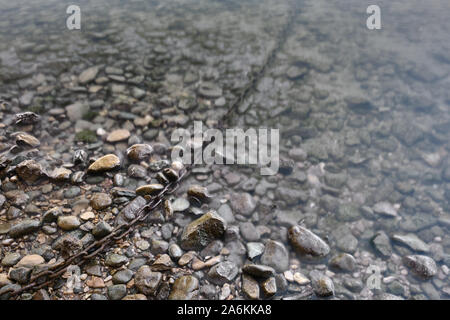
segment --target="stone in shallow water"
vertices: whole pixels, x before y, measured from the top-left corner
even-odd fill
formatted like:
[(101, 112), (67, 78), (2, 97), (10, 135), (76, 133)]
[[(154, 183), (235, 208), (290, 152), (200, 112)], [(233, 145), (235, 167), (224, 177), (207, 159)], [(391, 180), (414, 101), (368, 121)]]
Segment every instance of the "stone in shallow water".
[(105, 171), (113, 170), (119, 167), (120, 165), (120, 160), (116, 155), (112, 154), (108, 154), (100, 158), (90, 165), (88, 169), (88, 172), (95, 173)]
[(274, 268), (278, 272), (282, 272), (288, 269), (289, 263), (289, 256), (288, 252), (283, 244), (277, 241), (272, 240), (268, 240), (265, 245), (265, 249), (263, 254), (261, 258), (261, 263), (269, 266)]
[(196, 249), (200, 249), (204, 247), (210, 243), (210, 242), (223, 236), (226, 228), (226, 224), (225, 220), (221, 217), (214, 211), (210, 211), (199, 218), (200, 219), (195, 220), (185, 227), (181, 236), (181, 247), (186, 250)]
[(172, 289), (168, 298), (170, 300), (189, 300), (197, 298), (198, 293), (199, 283), (198, 279), (193, 276), (188, 275), (186, 276), (182, 276), (175, 280)]
[(188, 200), (184, 198), (176, 198), (172, 203), (172, 208), (174, 212), (182, 212), (188, 209), (190, 205)]
[(270, 297), (276, 294), (277, 290), (276, 280), (275, 277), (271, 277), (261, 283), (261, 287), (265, 296), (268, 297)]
[(199, 95), (209, 99), (215, 99), (221, 97), (222, 93), (222, 89), (214, 84), (209, 82), (204, 82), (199, 86), (198, 91)]
[(128, 262), (128, 258), (126, 256), (114, 253), (108, 255), (105, 261), (105, 264), (108, 266), (116, 268), (121, 266), (127, 263)]
[(78, 79), (80, 84), (85, 84), (90, 82), (93, 80), (94, 80), (98, 73), (99, 69), (97, 66), (94, 66), (84, 70), (79, 76)]
[(165, 187), (161, 184), (155, 184), (157, 183), (153, 184), (150, 184), (141, 186), (136, 189), (136, 194), (143, 196), (144, 195), (155, 195), (162, 191), (164, 188)]
[(267, 278), (275, 275), (275, 270), (271, 267), (263, 265), (251, 264), (247, 264), (242, 267), (243, 272), (259, 278)]
[(382, 231), (379, 231), (372, 239), (372, 243), (376, 251), (386, 258), (390, 257), (392, 254), (392, 247), (390, 243), (390, 240), (386, 233)]
[(20, 261), (21, 257), (20, 253), (16, 252), (12, 252), (5, 255), (1, 262), (1, 265), (5, 267), (11, 267), (15, 265)]
[(313, 288), (315, 294), (319, 297), (328, 297), (334, 295), (334, 284), (332, 280), (327, 276), (320, 272), (315, 270), (314, 270), (310, 272), (311, 281)]
[(101, 238), (102, 238), (109, 234), (113, 231), (113, 227), (111, 227), (108, 223), (104, 221), (100, 221), (100, 222), (96, 224), (92, 231), (93, 236), (98, 239)]
[(263, 243), (255, 242), (249, 242), (246, 244), (247, 248), (247, 254), (250, 259), (252, 259), (261, 255), (264, 251), (264, 245)]
[(222, 285), (228, 282), (230, 282), (236, 277), (238, 273), (238, 269), (237, 267), (233, 262), (229, 261), (225, 261), (218, 264), (212, 267), (208, 273), (208, 279), (213, 283), (217, 285)]
[(231, 208), (236, 212), (234, 213), (245, 215), (243, 216), (248, 216), (252, 214), (256, 207), (256, 205), (254, 201), (252, 196), (248, 193), (243, 192), (245, 193), (236, 193), (232, 194), (230, 201)]
[(29, 267), (31, 268), (37, 265), (43, 264), (45, 261), (43, 257), (39, 255), (35, 254), (31, 254), (31, 255), (24, 256), (17, 264), (16, 267)]
[(377, 202), (373, 208), (373, 211), (378, 214), (388, 217), (395, 217), (398, 215), (396, 210), (393, 205), (387, 202), (379, 202), (378, 204)]
[(290, 242), (295, 249), (302, 254), (310, 255), (316, 257), (324, 257), (331, 251), (327, 243), (326, 243), (319, 237), (309, 230), (301, 226), (294, 226), (289, 229), (288, 235)]
[(126, 296), (127, 292), (127, 289), (125, 284), (116, 284), (118, 285), (113, 285), (108, 287), (107, 289), (108, 297), (112, 300), (119, 300)]
[(414, 234), (410, 233), (410, 234), (403, 235), (395, 234), (392, 237), (392, 239), (406, 246), (415, 251), (424, 252), (429, 252), (430, 249), (429, 246)]
[(16, 144), (19, 146), (29, 147), (34, 148), (38, 147), (40, 145), (40, 141), (32, 135), (24, 133), (23, 133), (16, 135)]
[(427, 279), (433, 277), (437, 272), (437, 267), (435, 261), (431, 258), (427, 256), (421, 255), (411, 255), (403, 257), (403, 263), (409, 268), (417, 275), (423, 278)]
[(342, 253), (331, 258), (330, 261), (330, 266), (340, 271), (351, 272), (355, 270), (356, 266), (356, 262), (355, 258), (351, 255), (346, 253)]
[(70, 179), (70, 175), (72, 174), (72, 171), (68, 169), (64, 168), (55, 168), (50, 175), (52, 179), (59, 181), (66, 181)]

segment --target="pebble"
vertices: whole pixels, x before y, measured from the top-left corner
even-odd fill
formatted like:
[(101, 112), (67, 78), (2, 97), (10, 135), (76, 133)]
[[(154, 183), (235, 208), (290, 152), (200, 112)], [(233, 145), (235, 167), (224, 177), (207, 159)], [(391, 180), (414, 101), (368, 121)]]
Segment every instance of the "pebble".
[(59, 216), (57, 220), (57, 223), (60, 228), (66, 231), (70, 231), (78, 228), (81, 224), (81, 223), (77, 217), (72, 215), (68, 215), (70, 216)]
[(353, 272), (356, 268), (356, 259), (351, 255), (347, 253), (344, 253), (333, 256), (330, 260), (330, 266), (338, 270), (346, 272)]
[(395, 234), (392, 237), (392, 239), (404, 245), (405, 245), (415, 251), (424, 252), (429, 252), (430, 250), (429, 246), (414, 234), (410, 233), (405, 235)]
[(31, 254), (31, 255), (24, 256), (15, 266), (16, 267), (27, 267), (31, 268), (38, 265), (43, 264), (45, 261), (43, 257), (39, 255), (35, 254)]
[(174, 212), (182, 212), (188, 209), (190, 205), (189, 201), (187, 199), (183, 198), (176, 198), (171, 204), (172, 208)]
[(135, 285), (139, 291), (141, 293), (147, 296), (155, 296), (158, 289), (161, 283), (162, 279), (162, 273), (158, 272), (153, 272), (149, 266), (145, 265), (140, 267), (135, 276)]
[(113, 227), (108, 224), (108, 223), (104, 221), (101, 221), (97, 223), (92, 230), (92, 234), (95, 238), (99, 239), (104, 237), (111, 233), (113, 231)]
[(245, 216), (248, 216), (252, 214), (256, 207), (256, 205), (254, 201), (252, 196), (248, 193), (244, 192), (242, 193), (233, 193), (231, 197), (230, 202), (231, 207), (236, 214), (241, 214)]
[(59, 181), (67, 181), (69, 180), (72, 173), (72, 171), (66, 168), (55, 168), (50, 175), (52, 179)]
[(274, 268), (278, 272), (283, 272), (288, 269), (289, 263), (289, 255), (287, 250), (283, 244), (277, 241), (272, 240), (268, 240), (265, 245), (265, 249), (263, 254), (261, 257), (261, 263), (269, 266)]
[(334, 290), (335, 290), (333, 281), (329, 277), (318, 271), (314, 270), (310, 272), (311, 282), (314, 292), (318, 297), (326, 297), (333, 296), (334, 294)]
[(217, 285), (223, 285), (228, 282), (230, 282), (236, 277), (238, 273), (238, 269), (237, 267), (233, 262), (229, 261), (225, 261), (218, 264), (217, 264), (211, 268), (207, 275), (208, 275), (208, 279), (213, 283)]
[(153, 148), (150, 145), (146, 144), (135, 144), (128, 148), (126, 152), (127, 152), (127, 155), (130, 160), (138, 162), (143, 161), (148, 159), (153, 152)]
[(270, 297), (274, 296), (277, 292), (277, 286), (275, 277), (271, 277), (262, 282), (261, 287), (263, 293), (266, 297)]
[(79, 75), (78, 80), (80, 84), (86, 84), (94, 80), (97, 75), (99, 71), (99, 68), (96, 66), (94, 66), (87, 69), (86, 69)]
[(132, 278), (134, 274), (133, 270), (125, 269), (117, 272), (113, 275), (112, 280), (114, 284), (125, 284), (129, 282)]
[(247, 254), (250, 259), (253, 259), (261, 255), (264, 251), (264, 245), (263, 243), (255, 242), (247, 242), (246, 244), (247, 250)]
[(114, 253), (110, 254), (109, 254), (106, 259), (105, 262), (106, 265), (115, 268), (117, 268), (127, 263), (129, 259), (126, 256)]
[(250, 276), (246, 274), (242, 274), (242, 290), (246, 295), (249, 299), (255, 300), (259, 299), (260, 291), (259, 285), (257, 281)]
[(9, 231), (9, 235), (13, 238), (21, 237), (28, 234), (32, 233), (37, 230), (38, 230), (40, 226), (40, 222), (38, 220), (26, 219), (12, 226)]
[(243, 272), (256, 277), (259, 278), (268, 278), (275, 275), (275, 270), (271, 267), (263, 265), (251, 264), (247, 264), (242, 267)]
[(391, 204), (387, 202), (379, 202), (378, 204), (377, 202), (373, 208), (373, 211), (378, 214), (389, 217), (397, 217), (398, 215), (396, 208)]
[(88, 167), (88, 172), (95, 173), (96, 173), (104, 171), (114, 170), (120, 166), (120, 160), (116, 155), (112, 154), (108, 154), (98, 159)]
[(107, 287), (107, 292), (109, 299), (114, 300), (120, 300), (127, 295), (127, 290), (126, 285), (122, 284), (117, 284), (115, 285), (114, 285)]
[(110, 196), (108, 194), (104, 193), (94, 193), (91, 198), (90, 203), (91, 207), (96, 210), (101, 210), (105, 209), (111, 205), (112, 204), (112, 200)]
[(15, 265), (20, 261), (21, 257), (20, 253), (16, 252), (12, 252), (5, 255), (1, 262), (1, 265), (5, 267), (11, 267)]
[(19, 146), (29, 147), (34, 148), (38, 147), (40, 145), (40, 141), (38, 139), (31, 135), (26, 133), (21, 133), (16, 136), (16, 144)]
[(33, 183), (39, 179), (46, 176), (41, 165), (35, 161), (33, 160), (25, 160), (23, 161), (17, 165), (16, 170), (17, 175), (23, 180), (29, 183)]
[(109, 142), (113, 143), (122, 141), (126, 140), (130, 137), (130, 133), (128, 130), (124, 129), (118, 129), (113, 131), (107, 136), (106, 141)]
[(297, 284), (302, 285), (302, 286), (310, 283), (310, 281), (306, 276), (301, 273), (297, 272), (295, 272), (293, 276), (292, 280), (296, 282)]
[(289, 240), (292, 245), (298, 252), (316, 257), (323, 257), (327, 255), (330, 251), (328, 244), (324, 242), (321, 238), (309, 230), (301, 226), (294, 226), (289, 229), (288, 234)]

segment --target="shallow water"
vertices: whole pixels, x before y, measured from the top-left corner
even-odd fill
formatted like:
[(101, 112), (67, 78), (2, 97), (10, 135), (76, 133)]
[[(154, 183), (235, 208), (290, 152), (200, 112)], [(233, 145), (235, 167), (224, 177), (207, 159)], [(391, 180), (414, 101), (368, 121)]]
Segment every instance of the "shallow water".
[[(177, 102), (184, 95), (192, 96), (200, 80), (213, 82), (222, 89), (226, 102), (223, 106), (208, 100), (193, 111), (176, 110), (168, 113), (175, 126), (190, 128), (194, 119), (214, 125), (260, 68), (279, 39), (279, 34), (293, 14), (293, 22), (273, 60), (246, 99), (232, 115), (231, 126), (280, 128), (280, 157), (293, 165), (293, 171), (263, 178), (255, 169), (235, 166), (214, 166), (212, 170), (220, 173), (206, 177), (205, 185), (218, 181), (224, 186), (223, 193), (249, 191), (258, 202), (258, 214), (249, 219), (257, 226), (270, 226), (270, 238), (278, 237), (289, 248), (285, 230), (293, 224), (301, 223), (329, 242), (332, 251), (328, 258), (343, 252), (351, 253), (357, 261), (357, 268), (349, 273), (333, 272), (333, 277), (341, 299), (368, 299), (375, 294), (366, 287), (369, 266), (378, 266), (382, 275), (381, 291), (408, 298), (448, 299), (450, 292), (448, 274), (450, 263), (449, 210), (450, 188), (450, 112), (450, 69), (449, 22), (450, 5), (449, 1), (376, 1), (381, 8), (382, 30), (366, 29), (366, 9), (373, 1), (350, 0), (332, 4), (327, 1), (220, 1), (79, 1), (82, 14), (81, 31), (67, 30), (65, 10), (68, 4), (61, 1), (0, 1), (0, 97), (19, 105), (21, 109), (39, 110), (41, 114), (79, 100), (103, 99), (105, 103), (91, 121), (108, 129), (119, 127), (141, 109), (124, 107), (119, 99), (129, 95), (128, 88), (80, 90), (75, 77), (91, 65), (114, 66), (141, 78), (136, 86), (156, 93), (155, 81), (162, 83), (164, 95)], [(413, 254), (423, 254), (433, 258), (439, 269), (431, 280), (418, 279), (402, 264), (401, 257)], [(72, 120), (65, 130), (40, 137), (49, 151), (56, 140), (73, 144), (74, 130), (83, 125)], [(328, 259), (310, 262), (300, 259), (289, 249), (291, 257), (305, 274), (314, 269), (326, 270)], [(381, 230), (387, 235), (393, 253), (384, 257), (374, 247), (372, 240)], [(394, 239), (407, 234), (417, 235), (413, 248)], [(29, 90), (37, 91), (31, 104), (16, 102)], [(293, 80), (288, 69), (294, 65), (304, 68), (304, 72)], [(363, 286), (354, 288), (344, 284), (351, 278), (362, 280)], [(236, 185), (223, 177), (234, 172), (241, 177)], [(244, 182), (249, 180), (259, 187), (246, 189)], [(165, 109), (162, 105), (154, 104), (152, 110)]]

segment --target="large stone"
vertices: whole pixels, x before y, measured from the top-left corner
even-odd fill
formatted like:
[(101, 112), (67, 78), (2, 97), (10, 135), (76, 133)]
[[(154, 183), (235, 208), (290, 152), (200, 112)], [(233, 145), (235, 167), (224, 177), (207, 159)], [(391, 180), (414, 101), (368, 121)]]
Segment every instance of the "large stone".
[(246, 274), (242, 274), (242, 289), (246, 296), (250, 299), (255, 300), (259, 299), (260, 291), (258, 282), (250, 276)]
[(29, 183), (32, 183), (36, 181), (41, 178), (46, 176), (41, 165), (35, 161), (33, 160), (25, 160), (23, 161), (17, 165), (16, 170), (17, 175), (23, 180)]
[(116, 155), (112, 154), (108, 154), (98, 159), (88, 167), (88, 172), (95, 173), (106, 171), (113, 170), (119, 167), (120, 165), (120, 160)]
[(327, 255), (330, 251), (328, 244), (315, 234), (309, 230), (301, 226), (297, 226), (290, 227), (288, 234), (289, 240), (292, 245), (296, 250), (302, 254), (310, 255), (316, 257), (323, 257)]
[(222, 237), (226, 229), (226, 224), (225, 220), (221, 217), (214, 211), (210, 211), (199, 218), (200, 219), (195, 220), (185, 227), (181, 236), (181, 247), (186, 250), (200, 249), (204, 247), (214, 240)]
[(161, 283), (162, 279), (162, 273), (158, 272), (153, 272), (149, 266), (145, 265), (140, 267), (135, 276), (135, 284), (140, 293), (146, 295), (155, 296), (158, 289)]
[(289, 256), (288, 252), (283, 244), (277, 241), (272, 240), (268, 240), (265, 245), (265, 249), (263, 254), (261, 257), (261, 263), (269, 266), (274, 268), (278, 272), (282, 272), (288, 269), (289, 263)]
[(168, 298), (170, 300), (189, 300), (197, 298), (198, 293), (199, 283), (198, 279), (193, 276), (188, 275), (186, 276), (182, 276), (175, 280), (172, 289)]
[(437, 267), (435, 261), (431, 258), (427, 256), (421, 255), (412, 255), (403, 257), (403, 263), (414, 272), (417, 276), (427, 279), (433, 277), (437, 272)]

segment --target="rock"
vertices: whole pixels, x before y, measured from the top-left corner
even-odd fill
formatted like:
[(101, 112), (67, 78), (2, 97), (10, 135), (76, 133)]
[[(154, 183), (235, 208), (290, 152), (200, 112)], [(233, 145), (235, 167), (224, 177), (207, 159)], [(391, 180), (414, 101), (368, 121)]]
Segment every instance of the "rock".
[(212, 267), (208, 273), (208, 280), (213, 283), (221, 286), (228, 282), (230, 282), (236, 277), (238, 273), (238, 269), (237, 267), (233, 262), (229, 261), (227, 261), (219, 263)]
[(311, 282), (306, 276), (299, 272), (294, 272), (292, 280), (294, 281), (298, 284), (302, 286), (310, 283)]
[(40, 222), (37, 220), (26, 219), (11, 227), (9, 231), (9, 235), (13, 238), (21, 237), (28, 234), (32, 233), (38, 230), (40, 226)]
[(433, 277), (437, 272), (437, 267), (435, 261), (431, 258), (427, 256), (421, 255), (409, 255), (411, 256), (406, 256), (402, 259), (404, 264), (414, 272), (417, 276), (427, 279)]
[(349, 272), (351, 272), (355, 270), (356, 266), (356, 262), (355, 258), (351, 255), (347, 253), (344, 253), (336, 255), (330, 259), (330, 266), (340, 271)]
[(318, 297), (328, 297), (334, 295), (334, 284), (332, 280), (327, 276), (320, 272), (315, 270), (314, 270), (310, 272), (311, 281), (314, 292)]
[(242, 274), (242, 290), (249, 299), (255, 300), (259, 299), (260, 291), (258, 282), (255, 280), (250, 276), (246, 274)]
[(127, 263), (128, 262), (128, 258), (126, 256), (114, 253), (110, 254), (109, 254), (106, 259), (105, 262), (106, 265), (115, 268), (117, 268)]
[(206, 246), (212, 241), (216, 239), (220, 238), (224, 235), (226, 227), (226, 221), (215, 212), (211, 211), (199, 218), (195, 220), (185, 227), (181, 236), (181, 247), (186, 250), (199, 249)]
[(39, 146), (40, 145), (40, 141), (38, 139), (31, 135), (26, 133), (21, 133), (17, 135), (16, 136), (16, 144), (19, 146), (35, 148)]
[(171, 269), (174, 265), (174, 264), (169, 255), (167, 254), (163, 254), (158, 257), (157, 258), (152, 265), (152, 270), (161, 271), (166, 271)]
[(4, 287), (4, 286), (12, 284), (12, 283), (8, 278), (7, 274), (5, 273), (0, 273), (0, 288)]
[(124, 297), (125, 297), (127, 293), (127, 289), (125, 284), (118, 284), (116, 285), (108, 286), (107, 291), (109, 299), (114, 300), (120, 300)]
[(294, 226), (289, 229), (288, 233), (288, 237), (291, 244), (296, 250), (302, 254), (310, 255), (316, 257), (322, 257), (327, 256), (330, 251), (329, 245), (319, 237), (309, 230), (301, 226)]
[(414, 234), (410, 233), (410, 234), (403, 235), (395, 234), (392, 237), (392, 239), (406, 246), (415, 251), (424, 252), (429, 252), (430, 250), (429, 246)]
[(5, 255), (1, 262), (1, 265), (5, 267), (11, 267), (15, 265), (20, 261), (21, 257), (20, 253), (16, 252), (12, 252)]
[(81, 213), (79, 217), (83, 220), (86, 221), (91, 220), (95, 218), (95, 214), (91, 211), (87, 211), (82, 213)]
[(89, 111), (89, 105), (81, 102), (76, 102), (76, 103), (69, 105), (65, 107), (67, 114), (67, 115), (70, 120), (70, 121), (75, 122), (82, 119)]
[(208, 203), (211, 199), (211, 197), (207, 189), (207, 188), (197, 185), (193, 185), (189, 187), (187, 192), (188, 196), (189, 197), (201, 202), (202, 203)]
[(120, 160), (116, 155), (112, 154), (108, 154), (100, 158), (90, 165), (88, 169), (88, 172), (92, 173), (96, 173), (106, 171), (113, 170), (119, 167), (120, 167)]
[(108, 224), (108, 223), (104, 221), (100, 221), (100, 222), (96, 224), (94, 228), (92, 229), (92, 233), (95, 238), (99, 239), (104, 237), (111, 233), (113, 231), (113, 227)]
[(345, 101), (350, 109), (354, 111), (359, 113), (364, 112), (368, 112), (372, 110), (374, 108), (370, 101), (363, 97), (359, 96), (349, 96), (345, 98)]
[(277, 292), (277, 286), (275, 277), (271, 277), (262, 282), (261, 286), (263, 293), (266, 297), (270, 297), (274, 296)]
[(151, 250), (153, 254), (161, 254), (167, 252), (169, 245), (169, 243), (163, 240), (153, 239), (152, 240), (152, 246), (151, 244), (152, 249), (153, 250)]
[(15, 266), (16, 267), (27, 267), (31, 268), (38, 265), (43, 264), (45, 261), (43, 257), (39, 255), (35, 254), (31, 254), (31, 255), (24, 256)]
[(176, 244), (171, 244), (168, 249), (169, 253), (170, 256), (175, 259), (179, 259), (183, 254), (183, 252), (181, 248)]
[(252, 259), (261, 255), (264, 251), (264, 244), (257, 242), (249, 242), (246, 244), (247, 248), (247, 254), (250, 259)]
[(286, 76), (291, 80), (295, 80), (301, 78), (307, 74), (308, 72), (308, 68), (305, 66), (300, 66), (294, 65), (290, 67), (289, 67), (286, 72)]
[(344, 203), (339, 206), (337, 215), (339, 220), (342, 221), (347, 222), (351, 222), (359, 219), (360, 215), (359, 209), (358, 208), (355, 204), (351, 203)]
[(86, 84), (94, 80), (97, 75), (99, 71), (99, 69), (96, 65), (85, 70), (79, 75), (78, 80), (80, 84)]
[(81, 223), (77, 216), (70, 215), (68, 216), (59, 216), (57, 222), (58, 226), (62, 229), (66, 231), (68, 231), (76, 229), (81, 225)]
[(391, 204), (387, 202), (379, 202), (373, 207), (373, 211), (378, 214), (388, 217), (397, 217), (398, 215), (397, 211), (392, 204)]
[(155, 296), (160, 285), (162, 280), (162, 273), (158, 272), (153, 272), (149, 266), (145, 265), (140, 267), (135, 276), (135, 284), (140, 293), (146, 295)]
[(91, 288), (104, 288), (105, 286), (104, 280), (102, 278), (94, 276), (92, 276), (91, 279), (90, 279), (86, 281), (86, 285)]
[(69, 180), (72, 173), (72, 171), (68, 169), (64, 168), (55, 168), (50, 175), (51, 178), (57, 181), (67, 181)]
[(33, 183), (39, 179), (46, 176), (41, 165), (35, 161), (33, 160), (25, 160), (23, 161), (17, 165), (16, 170), (17, 175), (23, 180), (27, 182), (28, 183)]
[(248, 193), (242, 192), (244, 193), (233, 193), (231, 197), (230, 202), (231, 207), (236, 214), (241, 214), (245, 216), (249, 216), (252, 214), (256, 207), (256, 205), (251, 195)]
[(150, 145), (146, 144), (135, 144), (128, 148), (126, 152), (129, 159), (133, 161), (139, 162), (145, 160), (147, 160), (153, 152), (153, 148)]
[(112, 278), (113, 283), (116, 284), (125, 284), (129, 282), (132, 278), (134, 274), (132, 270), (126, 269), (125, 269), (117, 272), (116, 272)]
[(110, 196), (108, 194), (104, 193), (95, 193), (92, 197), (90, 201), (90, 205), (96, 210), (102, 210), (108, 207), (112, 204), (112, 200)]
[(113, 131), (107, 136), (106, 141), (112, 143), (118, 142), (126, 140), (130, 137), (130, 133), (128, 130), (124, 129), (118, 129)]
[(148, 241), (144, 240), (140, 240), (136, 241), (136, 247), (141, 250), (144, 251), (149, 249), (150, 247), (150, 243)]
[(175, 280), (172, 289), (168, 298), (170, 300), (189, 300), (196, 299), (198, 294), (199, 283), (198, 279), (193, 276), (188, 275), (186, 276), (182, 276)]
[(283, 244), (279, 242), (272, 240), (268, 240), (265, 245), (265, 249), (263, 254), (261, 258), (261, 263), (269, 266), (274, 268), (278, 272), (282, 272), (288, 269), (289, 261), (289, 257), (288, 252)]
[(267, 278), (271, 277), (275, 275), (275, 271), (276, 270), (271, 267), (263, 265), (249, 264), (247, 264), (242, 267), (243, 272), (258, 278)]
[(222, 89), (210, 82), (202, 82), (198, 88), (198, 91), (199, 95), (205, 98), (210, 99), (214, 99), (218, 98), (222, 96)]
[(381, 254), (383, 257), (388, 258), (392, 255), (392, 246), (391, 246), (389, 237), (387, 236), (385, 232), (381, 231), (380, 230), (372, 239), (372, 244), (377, 252)]

